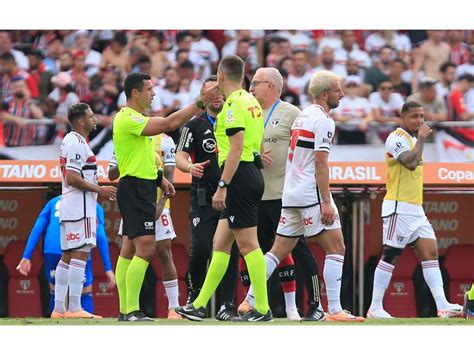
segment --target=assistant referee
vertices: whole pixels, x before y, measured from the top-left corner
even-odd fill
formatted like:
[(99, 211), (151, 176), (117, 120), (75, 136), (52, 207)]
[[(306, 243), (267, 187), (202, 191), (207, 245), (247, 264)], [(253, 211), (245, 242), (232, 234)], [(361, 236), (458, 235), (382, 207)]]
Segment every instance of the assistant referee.
[(268, 304), (266, 281), (266, 268), (264, 258), (257, 239), (257, 222), (258, 208), (264, 189), (264, 183), (262, 173), (257, 165), (263, 139), (264, 127), (262, 108), (256, 99), (242, 88), (244, 77), (244, 61), (236, 56), (226, 56), (220, 62), (217, 74), (220, 91), (227, 99), (218, 117), (215, 134), (218, 148), (218, 163), (222, 170), (217, 190), (212, 199), (213, 207), (222, 212), (214, 238), (214, 251), (205, 281), (200, 293), (194, 302), (176, 310), (180, 314), (192, 320), (202, 320), (205, 316), (205, 307), (222, 279), (229, 263), (231, 247), (235, 239), (241, 253), (247, 263), (251, 281), (256, 290), (255, 310), (247, 314), (243, 320), (252, 321), (270, 321), (272, 317)]
[[(146, 270), (155, 252), (155, 213), (157, 189), (157, 168), (155, 160), (155, 141), (153, 136), (165, 132), (176, 129), (202, 110), (205, 104), (212, 101), (218, 96), (217, 85), (201, 89), (200, 99), (187, 107), (172, 114), (166, 118), (158, 117), (148, 117), (141, 113), (149, 108), (155, 95), (150, 76), (143, 73), (132, 73), (126, 77), (124, 87), (127, 103), (116, 115), (113, 122), (113, 140), (116, 157), (120, 168), (120, 178), (117, 196), (117, 201), (123, 220), (123, 237), (121, 252), (117, 263), (116, 272), (117, 284), (120, 299), (126, 299), (126, 321), (135, 321), (152, 320), (143, 314), (139, 307), (139, 296)], [(165, 193), (172, 194), (174, 190), (171, 184), (161, 185)]]

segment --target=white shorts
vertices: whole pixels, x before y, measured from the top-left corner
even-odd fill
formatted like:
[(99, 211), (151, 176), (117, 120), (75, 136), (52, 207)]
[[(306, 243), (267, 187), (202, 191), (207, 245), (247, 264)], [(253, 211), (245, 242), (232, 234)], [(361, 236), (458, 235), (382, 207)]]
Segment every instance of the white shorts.
[(173, 225), (171, 217), (169, 208), (164, 208), (160, 217), (156, 220), (155, 225), (155, 240), (158, 241), (170, 239), (172, 240), (176, 238), (176, 234)]
[[(169, 209), (168, 208), (164, 208), (162, 213), (160, 217), (156, 220), (155, 227), (155, 241), (165, 240), (170, 239), (172, 240), (176, 238), (176, 233), (175, 233)], [(121, 220), (118, 232), (118, 236), (122, 236), (122, 232), (123, 220)]]
[(336, 216), (333, 225), (324, 225), (321, 221), (321, 214), (320, 205), (304, 208), (282, 208), (279, 224), (276, 233), (281, 236), (288, 237), (297, 237), (304, 236), (309, 237), (318, 235), (325, 230), (340, 229), (341, 227), (340, 220), (337, 208), (332, 200), (332, 205), (336, 212)]
[(61, 244), (61, 248), (63, 251), (78, 250), (84, 247), (83, 251), (88, 251), (96, 246), (96, 232), (97, 228), (96, 223), (96, 217), (88, 217), (79, 221), (73, 222), (62, 222), (60, 225)]
[(393, 247), (401, 249), (420, 238), (436, 239), (434, 231), (429, 221), (426, 216), (415, 216), (396, 213), (383, 218), (383, 244)]

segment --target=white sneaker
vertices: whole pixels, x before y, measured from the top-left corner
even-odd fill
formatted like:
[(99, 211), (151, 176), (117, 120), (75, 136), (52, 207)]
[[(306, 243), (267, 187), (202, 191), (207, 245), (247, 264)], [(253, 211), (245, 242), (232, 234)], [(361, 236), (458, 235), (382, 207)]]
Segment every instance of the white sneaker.
[(369, 309), (367, 313), (367, 318), (380, 319), (388, 319), (395, 318), (392, 316), (386, 311), (382, 308), (378, 309), (372, 310)]
[(440, 318), (458, 318), (462, 317), (462, 306), (458, 304), (453, 304), (449, 303), (447, 308), (446, 309), (438, 310), (436, 315)]
[(286, 312), (288, 321), (300, 321), (301, 319), (301, 318), (297, 310), (297, 308), (292, 308), (290, 309), (286, 309)]

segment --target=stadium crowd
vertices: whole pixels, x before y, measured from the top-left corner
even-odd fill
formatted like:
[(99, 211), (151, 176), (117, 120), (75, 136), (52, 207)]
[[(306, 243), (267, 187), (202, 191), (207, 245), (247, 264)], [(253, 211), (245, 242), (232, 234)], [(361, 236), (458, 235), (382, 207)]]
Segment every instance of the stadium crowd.
[[(282, 99), (303, 109), (309, 106), (308, 85), (312, 73), (322, 69), (330, 70), (344, 78), (344, 96), (339, 107), (331, 112), (337, 124), (337, 144), (382, 143), (394, 125), (400, 123), (400, 109), (408, 97), (413, 98), (422, 103), (427, 121), (465, 121), (474, 119), (474, 31), (451, 30), (407, 31), (381, 30), (314, 30), (310, 31), (290, 30), (208, 30), (128, 30), (73, 31), (63, 30), (17, 30), (0, 32), (0, 146), (15, 147), (59, 143), (68, 131), (66, 112), (71, 104), (81, 101), (89, 104), (98, 117), (98, 129), (90, 134), (90, 146), (100, 159), (102, 148), (106, 160), (111, 154), (112, 121), (116, 111), (126, 103), (122, 80), (131, 72), (143, 72), (151, 75), (156, 95), (149, 114), (164, 117), (188, 105), (198, 96), (203, 80), (215, 72), (220, 58), (226, 55), (235, 54), (244, 60), (246, 76), (251, 78), (259, 67), (270, 66), (278, 68), (284, 78)], [(460, 133), (469, 141), (474, 141), (473, 128), (463, 128)], [(177, 144), (178, 131), (171, 135)]]

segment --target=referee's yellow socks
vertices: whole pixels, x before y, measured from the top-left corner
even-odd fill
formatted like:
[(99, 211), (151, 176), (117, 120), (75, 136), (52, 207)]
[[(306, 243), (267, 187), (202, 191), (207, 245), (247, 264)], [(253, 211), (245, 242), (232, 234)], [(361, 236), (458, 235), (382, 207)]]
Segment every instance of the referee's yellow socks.
[(471, 286), (471, 288), (468, 292), (468, 299), (470, 300), (474, 300), (474, 282)]
[(117, 288), (119, 296), (119, 311), (123, 314), (127, 314), (127, 302), (126, 297), (127, 293), (126, 282), (126, 276), (128, 268), (131, 262), (131, 259), (127, 259), (119, 256), (117, 262), (115, 273), (116, 281)]
[(230, 255), (226, 253), (219, 251), (214, 251), (212, 255), (211, 261), (204, 283), (200, 292), (198, 296), (193, 303), (194, 308), (206, 307), (207, 303), (214, 293), (225, 274), (229, 263)]
[(134, 256), (129, 264), (128, 269), (126, 275), (126, 301), (127, 313), (139, 310), (139, 299), (140, 293), (144, 278), (149, 262), (137, 256)]
[(266, 314), (269, 310), (267, 289), (266, 270), (266, 265), (264, 257), (262, 250), (258, 248), (244, 256), (245, 261), (247, 266), (251, 282), (253, 289), (255, 300), (255, 309), (262, 314)]

